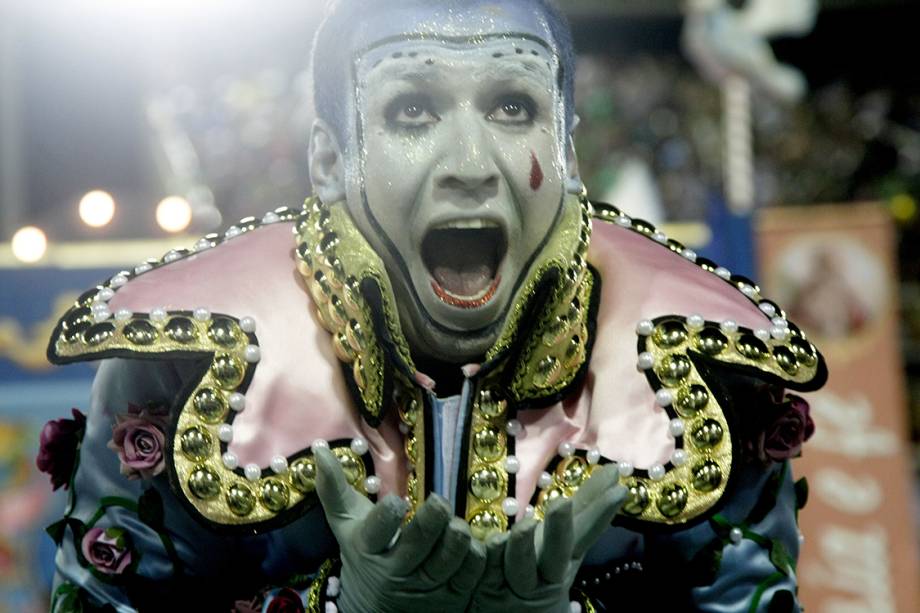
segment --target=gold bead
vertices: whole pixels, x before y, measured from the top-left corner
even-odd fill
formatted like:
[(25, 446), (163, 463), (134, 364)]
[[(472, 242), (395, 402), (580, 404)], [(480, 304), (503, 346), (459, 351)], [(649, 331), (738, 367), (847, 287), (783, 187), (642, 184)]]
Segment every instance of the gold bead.
[(702, 449), (709, 449), (719, 444), (723, 438), (724, 430), (720, 423), (713, 419), (706, 419), (692, 431), (691, 437), (696, 446)]
[(494, 461), (500, 458), (503, 454), (505, 450), (505, 439), (503, 433), (493, 428), (488, 427), (478, 431), (474, 435), (474, 443), (473, 447), (476, 454), (484, 461)]
[(695, 341), (695, 347), (701, 353), (708, 356), (717, 356), (728, 346), (728, 339), (722, 332), (714, 328), (705, 328), (697, 334)]
[(634, 480), (626, 484), (628, 491), (628, 495), (626, 503), (622, 507), (623, 512), (632, 516), (638, 516), (648, 507), (650, 499), (648, 489), (641, 481)]
[(356, 357), (356, 354), (349, 344), (347, 339), (344, 333), (341, 332), (333, 334), (333, 347), (338, 359), (346, 363), (352, 363)]
[(145, 346), (153, 344), (157, 340), (159, 333), (155, 326), (146, 320), (140, 319), (129, 322), (124, 328), (123, 333), (126, 339), (131, 343), (135, 345)]
[(169, 339), (182, 344), (187, 344), (196, 340), (198, 336), (198, 330), (193, 321), (186, 317), (174, 317), (168, 322), (164, 328), (164, 333)]
[(91, 326), (94, 320), (91, 309), (86, 306), (83, 306), (72, 309), (67, 315), (62, 324), (63, 335), (65, 342), (71, 343), (77, 340), (80, 335)]
[(484, 540), (490, 535), (494, 533), (501, 532), (504, 528), (506, 520), (501, 512), (495, 511), (485, 510), (478, 513), (472, 517), (469, 523), (472, 535), (479, 540)]
[(242, 334), (236, 322), (226, 317), (214, 317), (209, 325), (208, 334), (209, 339), (214, 343), (222, 347), (233, 347), (238, 343)]
[(655, 369), (658, 376), (662, 383), (669, 386), (676, 386), (688, 376), (691, 371), (691, 362), (687, 356), (680, 354), (675, 354), (664, 357), (659, 362)]
[(767, 355), (767, 347), (760, 339), (750, 334), (743, 334), (736, 342), (736, 349), (742, 356), (753, 361), (762, 361)]
[(336, 295), (332, 295), (328, 305), (327, 312), (330, 320), (337, 329), (345, 325), (348, 320), (348, 316), (341, 298)]
[(365, 339), (362, 327), (359, 322), (353, 319), (349, 323), (345, 330), (346, 338), (350, 346), (356, 353), (360, 354), (364, 351)]
[(193, 471), (190, 476), (188, 482), (189, 489), (194, 496), (202, 500), (209, 500), (215, 498), (220, 492), (220, 478), (214, 471), (205, 466), (200, 466)]
[(102, 344), (113, 337), (116, 329), (114, 325), (110, 323), (104, 322), (89, 327), (83, 334), (83, 339), (86, 344), (94, 347)]
[(682, 486), (674, 484), (667, 486), (663, 489), (657, 502), (657, 506), (659, 510), (665, 517), (670, 518), (676, 517), (686, 507), (688, 496), (687, 490)]
[(561, 471), (557, 470), (557, 474), (559, 474), (564, 485), (571, 488), (578, 487), (588, 476), (585, 462), (579, 457), (572, 457), (560, 465)]
[(776, 361), (780, 368), (790, 375), (795, 375), (799, 368), (798, 362), (795, 355), (792, 350), (784, 346), (778, 345), (773, 348), (773, 354)]
[(538, 387), (549, 387), (556, 383), (563, 373), (563, 369), (559, 360), (552, 356), (546, 356), (537, 364), (537, 372), (533, 378), (533, 384)]
[(274, 513), (278, 513), (286, 508), (289, 500), (289, 491), (286, 485), (276, 478), (269, 478), (264, 480), (261, 486), (260, 497), (261, 504), (268, 510)]
[(365, 376), (365, 371), (363, 361), (361, 356), (357, 356), (352, 365), (352, 372), (355, 383), (359, 390), (363, 391), (366, 387), (367, 383)]
[(694, 384), (687, 387), (683, 387), (679, 389), (676, 401), (677, 412), (685, 416), (697, 413), (706, 407), (709, 401), (709, 394), (707, 390), (704, 386), (698, 384)]
[(243, 517), (248, 515), (255, 509), (255, 497), (250, 489), (244, 485), (236, 483), (229, 488), (225, 496), (226, 502), (231, 512), (238, 516)]
[(227, 354), (217, 354), (211, 366), (211, 373), (222, 389), (234, 389), (241, 383), (245, 373), (245, 369), (239, 359), (234, 356)]
[(415, 436), (409, 436), (405, 442), (405, 448), (407, 459), (413, 464), (417, 462), (417, 440)]
[(316, 468), (315, 461), (311, 458), (304, 457), (296, 460), (291, 464), (289, 470), (291, 482), (294, 489), (303, 494), (311, 492), (315, 490)]
[(679, 321), (669, 320), (660, 323), (656, 326), (653, 332), (652, 337), (653, 342), (658, 346), (664, 348), (673, 348), (682, 344), (687, 338), (687, 333), (685, 325)]
[(415, 426), (419, 413), (419, 402), (415, 397), (402, 404), (399, 405), (399, 411), (401, 419), (409, 426)]
[(507, 407), (507, 400), (498, 399), (490, 390), (484, 390), (480, 393), (479, 410), (481, 414), (488, 419), (494, 419), (503, 415)]
[(363, 477), (365, 472), (363, 463), (350, 449), (336, 449), (335, 453), (348, 482), (352, 485), (357, 484)]
[(693, 467), (692, 474), (692, 483), (694, 488), (703, 492), (710, 492), (719, 486), (722, 481), (722, 472), (718, 464), (711, 460), (706, 460)]
[(495, 468), (481, 468), (473, 473), (470, 479), (470, 488), (475, 497), (484, 502), (490, 502), (496, 499), (502, 494), (504, 485), (502, 476)]
[(207, 423), (216, 423), (222, 419), (226, 410), (226, 403), (222, 394), (211, 388), (201, 388), (195, 395), (193, 399), (193, 407), (200, 418)]
[(200, 428), (192, 427), (185, 430), (180, 437), (180, 447), (184, 455), (190, 459), (195, 461), (199, 461), (205, 459), (210, 454), (212, 441), (210, 434)]
[(805, 339), (795, 336), (789, 340), (788, 345), (799, 362), (809, 368), (814, 366), (817, 362), (816, 351), (813, 345)]

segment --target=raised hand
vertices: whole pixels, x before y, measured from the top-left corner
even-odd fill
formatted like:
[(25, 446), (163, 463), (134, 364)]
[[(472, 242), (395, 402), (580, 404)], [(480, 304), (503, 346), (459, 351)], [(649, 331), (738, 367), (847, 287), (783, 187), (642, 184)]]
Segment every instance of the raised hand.
[(341, 590), (337, 603), (342, 613), (405, 611), (413, 610), (464, 611), (469, 605), (472, 593), (483, 572), (486, 556), (486, 547), (471, 536), (467, 523), (456, 517), (444, 499), (433, 494), (420, 506), (412, 520), (403, 526), (408, 503), (391, 494), (375, 504), (350, 487), (336, 457), (327, 448), (317, 448), (314, 453), (317, 466), (317, 492), (329, 524), (339, 544), (342, 559)]
[(607, 528), (627, 496), (626, 488), (617, 485), (618, 475), (615, 466), (605, 466), (596, 470), (571, 499), (556, 499), (549, 503), (543, 523), (528, 518), (515, 524), (510, 532), (491, 537), (487, 543), (488, 555), (485, 571), (474, 595), (472, 610), (477, 612), (494, 611), (536, 612), (548, 613), (569, 611), (569, 591), (586, 552)]

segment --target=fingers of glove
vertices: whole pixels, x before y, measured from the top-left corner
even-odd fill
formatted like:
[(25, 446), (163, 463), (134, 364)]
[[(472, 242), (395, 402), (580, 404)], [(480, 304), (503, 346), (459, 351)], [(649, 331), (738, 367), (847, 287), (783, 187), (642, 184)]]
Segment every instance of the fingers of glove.
[(506, 580), (514, 593), (524, 598), (538, 586), (538, 580), (535, 542), (536, 520), (529, 518), (518, 523), (512, 528), (508, 542), (505, 548), (504, 561), (504, 569)]
[(450, 580), (450, 586), (455, 592), (465, 594), (471, 592), (482, 576), (486, 565), (487, 553), (486, 547), (482, 542), (475, 538), (471, 538), (469, 545), (461, 564)]
[(572, 501), (568, 499), (557, 499), (551, 502), (546, 513), (544, 522), (542, 543), (538, 555), (538, 568), (541, 576), (545, 582), (552, 584), (561, 582), (572, 557), (572, 549), (574, 536), (573, 527)]
[(416, 569), (428, 556), (449, 524), (453, 514), (446, 501), (440, 496), (433, 494), (427, 498), (419, 508), (414, 517), (403, 529), (401, 536), (392, 550), (392, 569), (395, 575), (407, 575)]
[(367, 515), (361, 527), (361, 538), (360, 547), (366, 552), (372, 554), (379, 554), (386, 550), (401, 526), (408, 508), (408, 503), (403, 499), (392, 494), (389, 494), (376, 504)]
[(439, 542), (423, 565), (423, 572), (437, 585), (441, 585), (454, 575), (463, 562), (472, 538), (467, 523), (458, 517), (453, 517), (450, 521)]
[(349, 485), (341, 466), (335, 456), (329, 449), (322, 447), (314, 451), (317, 469), (316, 490), (328, 521), (334, 532), (342, 521), (363, 517), (370, 509), (373, 504)]
[[(603, 472), (599, 474), (595, 473), (598, 478), (595, 483), (595, 474), (579, 489), (573, 501), (574, 513), (574, 541), (572, 554), (575, 559), (581, 558), (607, 528), (626, 499), (627, 491), (625, 487), (616, 485), (616, 477), (605, 474), (609, 469), (612, 473), (616, 468), (608, 469), (604, 467)], [(595, 487), (583, 491), (589, 484)]]

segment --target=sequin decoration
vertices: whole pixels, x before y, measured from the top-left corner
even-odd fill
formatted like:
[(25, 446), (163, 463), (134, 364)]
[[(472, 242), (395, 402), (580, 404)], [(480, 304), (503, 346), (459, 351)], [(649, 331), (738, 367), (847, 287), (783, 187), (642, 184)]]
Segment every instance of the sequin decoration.
[(475, 537), (484, 541), (490, 534), (506, 530), (509, 522), (506, 512), (514, 509), (514, 505), (502, 505), (508, 495), (510, 478), (505, 461), (508, 455), (506, 428), (508, 403), (493, 390), (487, 387), (478, 391), (472, 406), (471, 433), (468, 451), (468, 490), (466, 506), (466, 518)]

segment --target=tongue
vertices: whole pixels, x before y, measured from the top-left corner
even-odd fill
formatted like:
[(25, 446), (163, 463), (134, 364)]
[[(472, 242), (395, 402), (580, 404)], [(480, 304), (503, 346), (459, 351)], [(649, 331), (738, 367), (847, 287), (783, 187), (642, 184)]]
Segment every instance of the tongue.
[(458, 296), (475, 296), (486, 290), (490, 285), (494, 276), (494, 270), (489, 266), (482, 263), (467, 263), (459, 268), (452, 267), (444, 265), (436, 266), (433, 271), (433, 275), (440, 286), (452, 294)]

